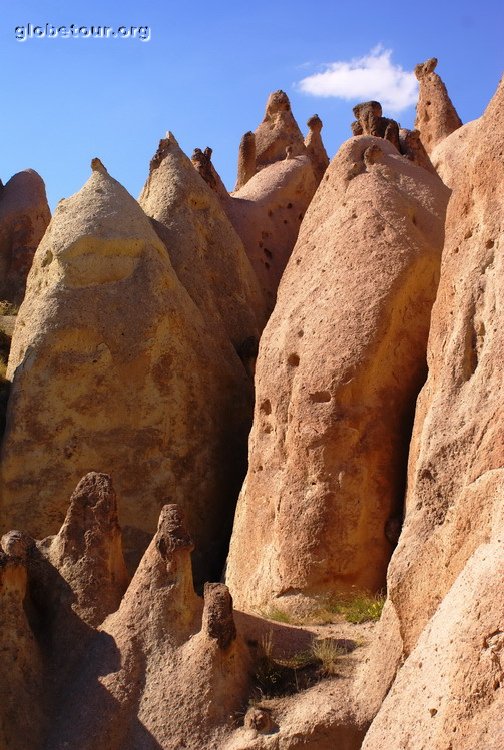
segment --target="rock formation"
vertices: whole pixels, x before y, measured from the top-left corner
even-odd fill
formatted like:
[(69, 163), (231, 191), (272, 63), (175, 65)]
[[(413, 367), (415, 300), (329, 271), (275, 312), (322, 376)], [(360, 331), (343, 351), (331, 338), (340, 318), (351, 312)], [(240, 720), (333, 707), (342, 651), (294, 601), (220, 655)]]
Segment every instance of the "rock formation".
[(0, 191), (0, 298), (18, 304), (23, 300), (27, 277), (35, 251), (42, 238), (50, 220), (50, 212), (46, 197), (44, 182), (34, 170), (28, 169), (14, 175)]
[(257, 397), (254, 424), (249, 443), (249, 469), (238, 505), (225, 578), (239, 607), (251, 608), (281, 601), (284, 608), (299, 595), (314, 596), (357, 587), (375, 590), (383, 586), (392, 548), (384, 533), (388, 520), (401, 514), (408, 441), (415, 401), (425, 376), (425, 353), (431, 308), (437, 285), (443, 236), (444, 214), (448, 192), (438, 178), (401, 157), (393, 146), (381, 138), (362, 136), (347, 141), (333, 160), (303, 222), (299, 239), (283, 278), (276, 307), (263, 335), (256, 371)]
[(329, 164), (329, 159), (322, 140), (321, 133), (323, 125), (322, 121), (318, 115), (313, 115), (307, 122), (309, 131), (305, 139), (305, 146), (310, 157), (315, 175), (318, 182), (320, 182)]
[(257, 169), (256, 144), (256, 135), (251, 131), (247, 131), (243, 136), (240, 142), (239, 149), (237, 175), (237, 179), (234, 190), (237, 191), (245, 185), (251, 177), (255, 176)]
[(9, 676), (1, 681), (0, 732), (3, 747), (15, 750), (59, 750), (70, 746), (88, 750), (105, 747), (115, 750), (186, 747), (195, 750), (217, 747), (221, 736), (231, 728), (234, 712), (241, 708), (249, 690), (250, 655), (234, 624), (230, 594), (222, 583), (206, 584), (203, 603), (193, 590), (190, 554), (194, 546), (178, 505), (167, 505), (162, 509), (156, 533), (121, 601), (127, 582), (122, 555), (117, 503), (110, 476), (92, 473), (83, 478), (71, 498), (70, 507), (59, 534), (37, 543), (23, 532), (12, 531), (3, 536), (0, 557), (0, 638), (3, 665)]
[[(502, 636), (502, 598), (496, 594), (502, 582), (503, 495), (502, 368), (504, 341), (499, 302), (504, 291), (501, 252), (503, 208), (498, 196), (504, 185), (504, 168), (500, 155), (504, 147), (504, 85), (503, 81), (484, 115), (465, 135), (447, 213), (446, 236), (438, 295), (433, 310), (428, 352), (429, 375), (418, 401), (409, 460), (405, 526), (388, 572), (388, 602), (371, 660), (363, 675), (363, 692), (370, 675), (376, 675), (384, 696), (400, 663), (407, 659), (369, 734), (366, 750), (379, 749), (385, 731), (391, 743), (411, 748), (454, 746), (458, 750), (499, 747), (497, 726), (502, 717), (502, 664), (504, 640)], [(403, 716), (400, 726), (393, 727), (391, 716)]]
[(275, 304), (277, 289), (297, 238), (305, 212), (317, 188), (317, 183), (309, 155), (295, 156), (287, 160), (284, 155), (283, 159), (262, 169), (239, 190), (233, 194), (224, 206), (229, 219), (241, 238), (252, 266), (259, 280), (266, 301), (268, 312), (272, 311)]
[(0, 549), (0, 651), (1, 655), (0, 676), (0, 747), (10, 750), (24, 750), (28, 748), (40, 748), (42, 736), (45, 725), (42, 671), (42, 655), (29, 624), (25, 608), (25, 600), (27, 592), (27, 572), (25, 562), (25, 552), (21, 544), (13, 548), (10, 554)]
[(264, 119), (255, 131), (256, 161), (256, 168), (260, 169), (285, 158), (286, 148), (290, 146), (292, 156), (299, 156), (307, 153), (303, 136), (292, 113), (290, 101), (286, 93), (280, 89), (270, 94), (267, 104)]
[(495, 594), (502, 589), (504, 577), (504, 551), (501, 538), (491, 543), (482, 543), (471, 557), (441, 603), (400, 672), (362, 746), (363, 750), (381, 750), (385, 747), (440, 750), (444, 748), (499, 750), (502, 746), (502, 718), (504, 714), (504, 672), (503, 668), (504, 634), (502, 627), (504, 616), (504, 604), (501, 596)]
[(399, 131), (400, 153), (414, 163), (437, 175), (437, 172), (430, 159), (424, 147), (420, 138), (420, 134), (418, 130), (409, 130), (402, 127)]
[[(0, 313), (13, 312), (32, 264), (19, 315), (0, 315), (0, 423), (5, 423), (0, 476), (0, 750), (502, 750), (504, 705), (504, 440), (503, 374), (504, 78), (483, 116), (462, 126), (431, 59), (415, 69), (420, 85), (416, 130), (401, 129), (374, 100), (356, 105), (352, 134), (328, 167), (318, 115), (311, 117), (305, 141), (282, 90), (270, 95), (263, 123), (241, 139), (236, 190), (230, 195), (213, 165), (211, 147), (184, 156), (171, 133), (160, 142), (138, 205), (95, 157), (91, 177), (77, 194), (60, 203), (39, 245), (49, 217), (42, 181), (30, 170), (14, 177), (0, 194)], [(257, 388), (247, 476), (245, 449), (254, 403), (254, 380)], [(240, 485), (227, 566), (223, 569)]]
[(383, 138), (390, 141), (400, 153), (415, 164), (433, 173), (437, 174), (421, 141), (419, 131), (401, 128), (396, 121), (382, 116), (382, 105), (376, 101), (370, 101), (356, 105), (353, 110), (357, 120), (351, 123), (351, 128), (353, 136), (362, 135), (370, 135)]
[(252, 405), (251, 383), (230, 341), (207, 322), (174, 273), (166, 249), (135, 200), (97, 162), (91, 177), (78, 194), (60, 203), (35, 257), (24, 302), (19, 312), (7, 373), (12, 384), (3, 449), (2, 478), (2, 528), (22, 528), (38, 538), (54, 533), (63, 519), (68, 497), (79, 478), (90, 470), (113, 472), (124, 507), (125, 552), (131, 567), (138, 559), (154, 531), (159, 510), (167, 499), (178, 500), (186, 511), (200, 549), (194, 566), (199, 579), (219, 577), (236, 495), (244, 471), (245, 447)]
[(448, 95), (445, 85), (435, 70), (438, 62), (436, 58), (432, 58), (415, 67), (415, 74), (419, 82), (419, 96), (416, 113), (415, 128), (420, 131), (421, 139), (426, 151), (430, 155), (435, 147), (446, 137), (463, 125)]
[(467, 157), (468, 151), (472, 146), (473, 137), (479, 126), (480, 120), (477, 119), (462, 126), (441, 141), (433, 150), (431, 156), (431, 161), (438, 174), (446, 185), (451, 188), (455, 183), (459, 173), (460, 165)]
[(189, 748), (218, 747), (218, 737), (229, 727), (233, 712), (240, 708), (248, 690), (248, 651), (236, 634), (229, 595), (222, 583), (205, 585), (204, 607), (193, 591), (190, 555), (193, 546), (178, 506), (168, 505), (162, 509), (157, 531), (137, 570), (118, 611), (111, 615), (94, 634), (85, 656), (70, 679), (67, 699), (52, 725), (47, 745), (53, 750), (74, 746), (84, 750), (94, 750), (105, 746), (111, 750), (125, 750), (131, 748)]
[(383, 138), (390, 141), (400, 152), (399, 132), (399, 128), (398, 124), (395, 120), (383, 117), (382, 107), (380, 103), (376, 101), (368, 101), (357, 105), (352, 109), (357, 122), (352, 124), (352, 131), (354, 135), (369, 135)]
[[(158, 150), (152, 161), (149, 176), (139, 199), (140, 205), (153, 221), (153, 226), (165, 245), (176, 274), (201, 312), (207, 324), (219, 329), (216, 335), (226, 335), (236, 349), (250, 336), (258, 337), (265, 323), (265, 303), (256, 277), (248, 259), (242, 243), (229, 221), (214, 190), (217, 183), (211, 163), (211, 149), (197, 150), (193, 156), (193, 165), (181, 150), (172, 134), (160, 142)], [(194, 169), (195, 161), (199, 169)]]
[(313, 121), (313, 130), (307, 137), (307, 146), (292, 113), (288, 97), (282, 90), (271, 94), (268, 100), (265, 117), (254, 133), (249, 131), (242, 138), (239, 149), (237, 180), (234, 193), (229, 196), (222, 196), (222, 192), (217, 190), (224, 209), (244, 245), (247, 255), (258, 278), (266, 301), (267, 313), (271, 313), (275, 303), (278, 285), (297, 238), (301, 221), (321, 179), (325, 151), (320, 134), (321, 120)]

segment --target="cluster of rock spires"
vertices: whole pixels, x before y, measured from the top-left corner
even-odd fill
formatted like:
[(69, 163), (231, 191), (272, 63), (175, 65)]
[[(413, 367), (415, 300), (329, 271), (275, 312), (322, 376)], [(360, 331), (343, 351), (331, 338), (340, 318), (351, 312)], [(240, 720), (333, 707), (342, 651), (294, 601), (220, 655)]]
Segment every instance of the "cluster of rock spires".
[[(0, 640), (4, 673), (0, 680), (0, 747), (10, 750), (78, 750), (282, 749), (502, 750), (504, 706), (504, 544), (502, 252), (504, 167), (504, 81), (480, 119), (462, 126), (432, 59), (415, 68), (420, 90), (415, 131), (404, 130), (374, 101), (357, 104), (351, 137), (330, 163), (321, 140), (322, 121), (314, 115), (303, 138), (284, 91), (271, 94), (262, 123), (240, 140), (236, 189), (229, 195), (213, 165), (209, 147), (186, 157), (170, 132), (160, 143), (138, 202), (94, 158), (90, 179), (77, 194), (59, 204), (50, 223), (43, 183), (33, 171), (18, 174), (0, 191), (0, 252), (5, 299), (20, 302), (31, 263), (24, 300), (18, 314), (7, 369), (10, 391), (1, 463)], [(334, 685), (332, 718), (319, 721), (316, 693), (296, 727), (248, 706), (256, 653), (246, 628), (232, 608), (257, 615), (279, 605), (286, 612), (307, 612), (325, 598), (358, 590), (377, 591), (386, 586), (387, 600), (371, 644), (350, 688)]]

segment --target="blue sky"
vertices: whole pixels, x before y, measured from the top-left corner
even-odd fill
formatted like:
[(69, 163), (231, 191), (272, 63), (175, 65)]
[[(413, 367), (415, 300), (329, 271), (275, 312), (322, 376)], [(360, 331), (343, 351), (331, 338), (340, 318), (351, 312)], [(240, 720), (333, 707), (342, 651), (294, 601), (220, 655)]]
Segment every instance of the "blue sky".
[[(406, 108), (390, 113), (405, 126), (412, 126), (414, 115), (407, 74), (415, 64), (435, 55), (439, 58), (438, 69), (464, 122), (479, 116), (495, 90), (504, 66), (504, 12), (501, 0), (491, 0), (479, 5), (465, 0), (455, 3), (430, 2), (414, 3), (320, 0), (276, 0), (193, 2), (152, 0), (113, 2), (109, 0), (0, 0), (0, 86), (3, 108), (0, 129), (0, 177), (4, 182), (18, 170), (31, 166), (43, 176), (51, 205), (77, 191), (88, 177), (90, 158), (99, 156), (112, 174), (136, 197), (145, 181), (150, 159), (167, 129), (171, 130), (189, 156), (194, 147), (212, 146), (215, 165), (229, 188), (234, 184), (238, 145), (241, 135), (261, 122), (268, 93), (281, 87), (289, 94), (296, 117), (304, 132), (306, 119), (316, 111), (324, 121), (323, 135), (330, 157), (350, 134), (351, 108), (361, 97), (351, 95), (356, 77), (344, 78), (351, 60), (362, 59), (352, 67), (376, 67), (374, 58), (385, 55), (385, 72), (376, 76), (378, 95), (387, 97), (387, 86), (404, 84), (401, 92), (391, 91), (390, 102)], [(41, 38), (18, 42), (13, 29), (29, 24), (59, 26), (81, 25), (150, 26), (152, 39)], [(302, 80), (325, 71), (335, 62), (341, 79), (336, 90), (346, 92), (350, 99), (313, 95), (321, 92), (320, 79), (299, 85)]]

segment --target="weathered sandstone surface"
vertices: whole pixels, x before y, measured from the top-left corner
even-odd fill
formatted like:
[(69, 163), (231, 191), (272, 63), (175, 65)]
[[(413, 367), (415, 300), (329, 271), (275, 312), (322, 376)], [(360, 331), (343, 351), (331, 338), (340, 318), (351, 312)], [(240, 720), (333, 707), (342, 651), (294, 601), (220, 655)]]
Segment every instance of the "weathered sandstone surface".
[(322, 121), (316, 115), (309, 120), (309, 132), (305, 141), (293, 115), (288, 97), (282, 90), (270, 94), (264, 119), (255, 132), (249, 131), (243, 136), (239, 147), (237, 180), (234, 193), (223, 196), (220, 180), (212, 168), (207, 170), (207, 181), (216, 192), (228, 217), (242, 241), (251, 264), (259, 280), (269, 316), (275, 304), (278, 285), (298, 236), (300, 224), (319, 184), (328, 161), (321, 137)]
[(43, 180), (34, 170), (28, 169), (14, 175), (4, 186), (0, 184), (0, 298), (19, 304), (23, 299), (27, 277), (35, 251), (42, 238), (51, 218)]
[(274, 92), (269, 96), (263, 120), (256, 130), (255, 135), (256, 167), (260, 169), (285, 158), (287, 149), (292, 157), (306, 154), (306, 149), (302, 133), (293, 115), (289, 99), (285, 91), (279, 90)]
[(386, 747), (401, 748), (405, 750), (443, 749), (470, 750), (481, 748), (495, 750), (502, 749), (504, 705), (504, 632), (502, 628), (504, 617), (504, 601), (500, 594), (504, 577), (504, 546), (502, 532), (490, 542), (480, 545), (470, 558), (439, 606), (398, 675), (365, 739), (362, 750), (381, 750)]
[(319, 116), (315, 114), (307, 122), (309, 130), (304, 142), (308, 153), (310, 157), (317, 181), (320, 183), (330, 161), (323, 143), (321, 133), (323, 127), (323, 123)]
[(438, 62), (436, 58), (432, 58), (416, 66), (415, 73), (419, 83), (419, 96), (416, 113), (415, 128), (420, 131), (420, 136), (426, 151), (430, 155), (436, 146), (446, 137), (462, 125), (461, 121), (449, 96), (445, 85), (440, 77), (435, 71)]
[(243, 242), (252, 266), (258, 278), (266, 300), (268, 312), (272, 311), (275, 304), (278, 286), (297, 239), (302, 220), (317, 188), (317, 182), (310, 157), (306, 154), (282, 160), (263, 168), (240, 189), (231, 196), (224, 206), (230, 220)]
[(425, 379), (425, 354), (431, 309), (438, 281), (445, 209), (449, 192), (437, 177), (400, 156), (394, 146), (381, 138), (362, 136), (348, 140), (332, 162), (304, 220), (298, 242), (281, 283), (277, 305), (261, 340), (256, 379), (257, 395), (254, 425), (249, 444), (249, 468), (237, 509), (227, 568), (226, 580), (239, 607), (260, 607), (281, 597), (284, 604), (300, 595), (314, 596), (357, 587), (375, 590), (383, 585), (392, 547), (391, 527), (400, 525), (407, 451), (416, 397)]
[(176, 276), (165, 247), (138, 204), (95, 159), (93, 174), (79, 193), (59, 204), (50, 226), (37, 251), (13, 337), (7, 376), (13, 379), (3, 446), (1, 508), (3, 529), (22, 527), (38, 539), (56, 531), (64, 517), (68, 497), (79, 478), (90, 470), (113, 472), (124, 504), (125, 550), (130, 565), (139, 558), (155, 529), (159, 511), (167, 499), (179, 502), (186, 512), (200, 549), (194, 566), (198, 577), (219, 577), (237, 491), (244, 471), (245, 447), (252, 406), (251, 380), (228, 338), (215, 333)]
[[(468, 750), (475, 747), (500, 748), (499, 722), (502, 718), (503, 633), (502, 584), (503, 565), (504, 505), (503, 375), (504, 342), (502, 321), (503, 273), (501, 248), (504, 211), (499, 197), (504, 186), (504, 168), (501, 156), (504, 145), (504, 86), (502, 82), (485, 113), (459, 141), (455, 133), (449, 138), (462, 145), (457, 170), (451, 173), (453, 191), (448, 208), (440, 284), (433, 311), (428, 350), (429, 376), (418, 400), (409, 462), (405, 525), (388, 573), (388, 603), (370, 661), (363, 673), (362, 692), (368, 690), (370, 682), (378, 680), (384, 695), (394, 676), (394, 669), (407, 658), (370, 732), (365, 750), (381, 749), (384, 733), (400, 747)], [(392, 717), (402, 716), (401, 725), (393, 726)], [(376, 681), (371, 689), (379, 704)]]
[(51, 730), (48, 745), (52, 750), (62, 750), (70, 745), (85, 750), (96, 750), (105, 746), (111, 750), (192, 749), (219, 747), (219, 737), (229, 728), (234, 711), (241, 707), (248, 690), (248, 650), (237, 635), (232, 614), (232, 602), (226, 587), (221, 584), (205, 584), (204, 603), (193, 591), (190, 555), (193, 545), (177, 505), (167, 505), (162, 509), (157, 531), (140, 564), (117, 612), (111, 615), (95, 633), (81, 664), (77, 666), (68, 696)]
[(231, 598), (224, 584), (206, 584), (202, 601), (193, 590), (190, 554), (194, 547), (178, 505), (163, 506), (156, 532), (129, 586), (123, 558), (116, 497), (109, 475), (90, 473), (82, 479), (72, 496), (65, 522), (57, 535), (38, 542), (19, 530), (4, 534), (0, 556), (0, 638), (3, 666), (9, 669), (1, 683), (0, 728), (1, 746), (14, 750), (57, 750), (64, 748), (127, 750), (219, 748), (221, 736), (230, 730), (235, 711), (241, 709), (249, 689), (250, 655), (234, 624)]
[(472, 142), (479, 127), (480, 119), (477, 119), (462, 126), (442, 140), (433, 150), (431, 156), (431, 161), (438, 174), (446, 185), (451, 188), (456, 182), (462, 164), (469, 157), (469, 150), (472, 146)]
[[(258, 337), (265, 323), (265, 305), (258, 281), (248, 259), (241, 241), (229, 221), (216, 194), (199, 174), (189, 159), (181, 150), (171, 133), (161, 143), (151, 163), (149, 176), (139, 200), (140, 205), (153, 221), (153, 226), (165, 245), (175, 272), (209, 325), (213, 325), (228, 337), (237, 350), (249, 336)], [(211, 171), (211, 160), (202, 158), (197, 161)], [(203, 176), (208, 180), (212, 178), (212, 171)]]

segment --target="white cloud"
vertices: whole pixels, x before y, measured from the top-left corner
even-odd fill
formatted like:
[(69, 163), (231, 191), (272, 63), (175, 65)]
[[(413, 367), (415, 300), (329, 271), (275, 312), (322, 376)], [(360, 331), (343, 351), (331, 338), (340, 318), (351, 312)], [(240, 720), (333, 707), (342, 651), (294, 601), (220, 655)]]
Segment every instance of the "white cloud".
[(416, 103), (418, 83), (413, 72), (406, 71), (399, 65), (394, 65), (391, 60), (392, 50), (386, 49), (379, 45), (364, 56), (347, 61), (339, 61), (327, 64), (322, 72), (316, 73), (304, 78), (299, 82), (298, 87), (302, 92), (321, 97), (336, 97), (357, 102), (372, 99), (380, 101), (385, 113), (390, 112), (399, 112)]

